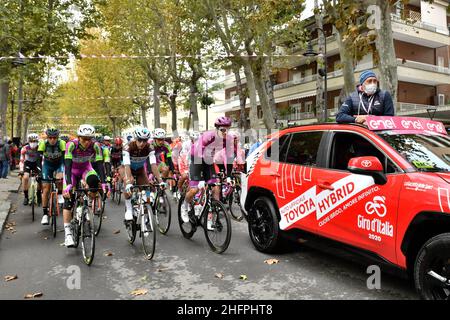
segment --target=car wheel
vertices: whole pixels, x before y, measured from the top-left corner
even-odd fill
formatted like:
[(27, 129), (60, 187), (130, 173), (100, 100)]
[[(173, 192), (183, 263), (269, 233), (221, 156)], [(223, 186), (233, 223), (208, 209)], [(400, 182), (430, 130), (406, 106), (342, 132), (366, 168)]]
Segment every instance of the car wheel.
[(252, 241), (257, 250), (266, 253), (274, 253), (279, 249), (281, 242), (281, 236), (279, 226), (279, 222), (276, 214), (276, 210), (272, 201), (266, 197), (259, 197), (254, 202), (249, 212), (248, 219), (249, 234)]
[(414, 271), (414, 279), (416, 288), (422, 299), (431, 300), (450, 300), (450, 233), (445, 233), (434, 237), (424, 244), (418, 254), (415, 262)]

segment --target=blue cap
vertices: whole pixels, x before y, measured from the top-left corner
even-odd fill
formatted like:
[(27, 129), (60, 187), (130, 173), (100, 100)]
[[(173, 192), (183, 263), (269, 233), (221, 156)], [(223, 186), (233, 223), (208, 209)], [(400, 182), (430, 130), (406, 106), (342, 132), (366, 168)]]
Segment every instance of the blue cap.
[(371, 70), (366, 70), (361, 73), (359, 81), (360, 84), (363, 84), (368, 78), (373, 77), (377, 78), (376, 74)]

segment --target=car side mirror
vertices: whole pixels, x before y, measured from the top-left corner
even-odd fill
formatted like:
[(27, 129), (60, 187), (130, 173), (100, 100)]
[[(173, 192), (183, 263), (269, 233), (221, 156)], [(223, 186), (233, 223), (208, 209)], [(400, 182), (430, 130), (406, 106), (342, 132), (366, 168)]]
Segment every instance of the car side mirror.
[(347, 169), (352, 173), (357, 174), (373, 176), (375, 183), (379, 185), (383, 185), (387, 183), (387, 178), (384, 172), (383, 167), (380, 161), (377, 157), (369, 156), (363, 157), (356, 157), (349, 160)]

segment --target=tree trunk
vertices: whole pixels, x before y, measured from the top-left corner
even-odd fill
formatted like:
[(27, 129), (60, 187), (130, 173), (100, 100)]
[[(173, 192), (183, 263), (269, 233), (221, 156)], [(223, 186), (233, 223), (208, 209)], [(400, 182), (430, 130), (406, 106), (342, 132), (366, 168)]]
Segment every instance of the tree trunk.
[[(316, 97), (316, 116), (319, 122), (323, 122), (323, 112), (324, 108), (322, 106), (326, 105), (326, 102), (324, 100), (324, 77), (322, 77), (318, 74), (316, 79), (316, 86), (317, 90)], [(321, 68), (325, 68), (325, 59), (326, 61), (325, 52), (325, 36), (322, 32), (318, 31), (318, 50), (320, 54), (317, 58), (317, 69), (318, 73)], [(317, 27), (323, 29), (323, 17), (322, 13), (319, 9), (318, 0), (314, 0), (314, 7), (316, 12), (315, 19)]]
[(263, 68), (264, 60), (258, 57), (252, 64), (252, 69), (254, 77), (254, 81), (256, 89), (257, 90), (263, 114), (263, 121), (266, 129), (270, 130), (274, 128), (274, 120), (271, 108), (269, 104), (268, 94), (267, 93), (263, 73)]
[(0, 83), (0, 120), (1, 134), (4, 138), (7, 134), (7, 116), (6, 118), (7, 110), (8, 99), (9, 85), (9, 80), (7, 79), (3, 79)]
[(27, 141), (28, 128), (29, 124), (29, 118), (27, 114), (24, 114), (24, 120), (23, 125), (22, 138), (21, 140), (25, 142), (26, 141)]
[(142, 124), (144, 127), (148, 128), (147, 122), (146, 113), (147, 108), (143, 105), (141, 105), (140, 108), (141, 110)]
[(193, 121), (193, 126), (194, 130), (198, 131), (199, 129), (199, 119), (197, 105), (197, 88), (196, 83), (191, 82), (190, 85), (190, 109), (192, 116), (191, 120)]
[(397, 67), (397, 62), (394, 45), (391, 20), (390, 11), (390, 5), (388, 1), (382, 0), (377, 0), (376, 3), (379, 7), (381, 11), (381, 28), (377, 30), (376, 47), (380, 58), (378, 63), (380, 70), (380, 74), (379, 76), (381, 89), (389, 91), (392, 97), (395, 106), (397, 99), (398, 82)]
[(117, 136), (116, 133), (116, 124), (117, 118), (113, 117), (110, 118), (110, 119), (112, 123), (113, 129), (113, 135), (112, 139), (113, 138)]
[(256, 129), (260, 128), (258, 119), (257, 108), (257, 103), (255, 83), (251, 66), (249, 61), (245, 61), (244, 66), (244, 71), (247, 81), (247, 88), (249, 93), (250, 107), (249, 117), (250, 121), (250, 126), (252, 129)]
[[(262, 65), (263, 67), (263, 76), (265, 84), (265, 88), (267, 93), (268, 101), (273, 118), (278, 120), (278, 109), (277, 111), (274, 95), (273, 85), (270, 72), (268, 67), (267, 66), (267, 61), (264, 61)], [(275, 124), (275, 120), (274, 121)]]
[(169, 104), (171, 109), (172, 119), (172, 132), (177, 131), (177, 113), (176, 96), (176, 92), (175, 90), (171, 96), (170, 94), (169, 100)]
[(22, 132), (23, 114), (23, 78), (21, 74), (20, 76), (18, 88), (18, 108), (17, 112), (16, 131), (16, 136), (18, 137), (22, 136)]
[(235, 74), (235, 79), (237, 87), (237, 92), (239, 96), (240, 104), (240, 112), (239, 127), (244, 129), (245, 130), (249, 129), (248, 128), (246, 118), (246, 113), (245, 109), (247, 97), (246, 98), (246, 93), (242, 85), (242, 81), (240, 75), (240, 67), (237, 63), (233, 63), (232, 65), (234, 76)]
[(160, 128), (160, 103), (159, 99), (160, 85), (158, 81), (153, 81), (153, 97), (154, 117), (154, 128)]
[(342, 41), (342, 37), (340, 32), (336, 29), (336, 36), (340, 54), (340, 59), (342, 66), (344, 80), (343, 95), (346, 97), (350, 95), (355, 89), (356, 83), (355, 85), (354, 70), (354, 63), (351, 51), (347, 49), (346, 43)]

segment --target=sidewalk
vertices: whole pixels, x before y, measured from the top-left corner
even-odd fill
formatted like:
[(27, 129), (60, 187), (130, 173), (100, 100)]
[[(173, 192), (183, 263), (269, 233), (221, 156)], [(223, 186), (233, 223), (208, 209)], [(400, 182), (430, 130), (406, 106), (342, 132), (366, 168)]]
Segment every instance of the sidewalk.
[(2, 234), (4, 225), (6, 221), (11, 207), (11, 203), (10, 196), (11, 192), (17, 192), (20, 182), (19, 178), (17, 177), (18, 171), (9, 172), (8, 179), (0, 179), (0, 235)]

